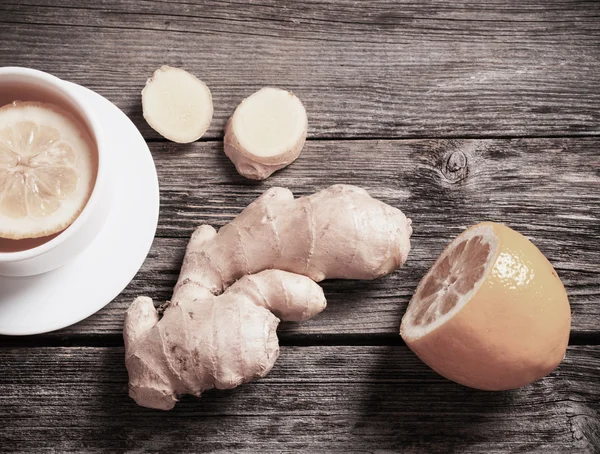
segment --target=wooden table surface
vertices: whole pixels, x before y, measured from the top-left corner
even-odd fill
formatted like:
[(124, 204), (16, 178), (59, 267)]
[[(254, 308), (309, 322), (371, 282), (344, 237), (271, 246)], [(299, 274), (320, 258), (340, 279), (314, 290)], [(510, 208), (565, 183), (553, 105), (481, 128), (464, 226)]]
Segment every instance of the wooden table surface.
[[(87, 320), (61, 331), (30, 337), (0, 337), (0, 450), (23, 452), (336, 452), (600, 452), (600, 1), (507, 0), (298, 1), (106, 0), (78, 3), (67, 0), (0, 0), (0, 66), (16, 65), (38, 68), (99, 92), (128, 114), (147, 140), (156, 163), (161, 187), (161, 214), (155, 243), (139, 274), (116, 300)], [(124, 311), (136, 295), (149, 295), (159, 303), (169, 298), (190, 232), (201, 222), (221, 227), (269, 186), (284, 186), (301, 196), (335, 183), (349, 183), (365, 187), (372, 195), (403, 210), (414, 222), (413, 249), (406, 265), (394, 274), (373, 282), (342, 281), (325, 283), (328, 310), (310, 322), (280, 327), (281, 356), (270, 376), (230, 391), (208, 392), (200, 399), (186, 397), (169, 413), (139, 408), (128, 396), (121, 333)], [(419, 361), (398, 337), (399, 321), (418, 282), (448, 241), (469, 225), (482, 220), (502, 221), (529, 237), (554, 264), (568, 291), (572, 310), (572, 334), (567, 356), (557, 371), (531, 385), (515, 391), (492, 393), (468, 389), (441, 378)], [(224, 122), (243, 98), (266, 84), (291, 89), (304, 101), (309, 117), (309, 139), (298, 161), (260, 184), (239, 177), (221, 149)], [(213, 94), (216, 115), (208, 132), (199, 142), (183, 146), (164, 141), (143, 122), (139, 92), (152, 71), (163, 64), (183, 67), (207, 82)]]

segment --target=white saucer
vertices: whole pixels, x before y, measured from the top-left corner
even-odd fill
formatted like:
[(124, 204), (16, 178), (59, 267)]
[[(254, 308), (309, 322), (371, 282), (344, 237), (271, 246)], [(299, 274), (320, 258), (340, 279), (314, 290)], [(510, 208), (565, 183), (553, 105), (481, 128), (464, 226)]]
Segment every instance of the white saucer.
[(74, 91), (79, 91), (93, 107), (104, 130), (108, 131), (108, 141), (109, 162), (114, 193), (113, 204), (105, 225), (92, 244), (71, 262), (56, 270), (37, 276), (16, 278), (12, 277), (0, 277), (0, 334), (15, 335), (37, 334), (55, 330), (71, 325), (88, 317), (107, 305), (124, 289), (137, 273), (149, 252), (157, 228), (159, 208), (159, 189), (155, 166), (146, 142), (128, 117), (109, 101), (92, 91), (71, 83)]

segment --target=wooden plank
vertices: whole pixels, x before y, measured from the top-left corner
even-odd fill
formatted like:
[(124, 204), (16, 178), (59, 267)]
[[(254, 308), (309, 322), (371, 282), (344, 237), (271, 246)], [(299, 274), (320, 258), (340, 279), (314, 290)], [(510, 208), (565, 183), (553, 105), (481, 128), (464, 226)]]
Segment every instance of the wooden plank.
[(221, 137), (225, 120), (241, 100), (265, 84), (293, 89), (306, 104), (310, 120), (309, 136), (314, 138), (375, 137), (432, 137), (569, 135), (600, 134), (600, 20), (600, 3), (595, 1), (552, 1), (530, 0), (509, 3), (499, 0), (484, 2), (425, 0), (356, 2), (349, 0), (303, 0), (281, 4), (275, 0), (247, 2), (209, 1), (186, 2), (105, 0), (91, 4), (57, 0), (5, 0), (0, 3), (0, 65), (33, 66), (99, 91), (125, 111), (148, 138), (157, 138), (141, 117), (140, 91), (152, 71), (164, 63), (183, 67), (205, 80), (213, 92), (216, 116), (206, 138)]
[[(576, 139), (363, 141), (311, 141), (297, 162), (263, 183), (250, 182), (240, 177), (222, 152), (222, 143), (197, 143), (184, 148), (169, 144), (151, 144), (161, 183), (161, 216), (157, 238), (149, 257), (135, 280), (112, 304), (89, 319), (55, 335), (120, 333), (124, 310), (136, 296), (143, 294), (153, 297), (158, 304), (170, 298), (189, 235), (198, 224), (208, 223), (218, 227), (229, 221), (266, 188), (274, 186), (288, 187), (297, 195), (308, 194), (334, 183), (351, 183), (367, 188), (372, 195), (405, 211), (414, 221), (413, 248), (405, 267), (388, 277), (372, 282), (342, 281), (323, 283), (330, 306), (318, 318), (300, 325), (284, 325), (280, 332), (285, 341), (309, 335), (352, 334), (377, 334), (396, 335), (401, 316), (418, 282), (448, 242), (467, 226), (483, 220), (492, 220), (506, 223), (529, 237), (553, 263), (566, 286), (572, 306), (574, 333), (600, 334), (600, 249), (596, 246), (600, 232), (600, 138)], [(464, 161), (466, 166), (452, 170), (452, 164)]]
[(0, 349), (0, 450), (30, 452), (41, 450), (64, 452), (100, 451), (123, 452), (206, 452), (210, 450), (249, 452), (408, 452), (412, 453), (471, 452), (597, 452), (600, 448), (600, 387), (600, 346), (571, 346), (565, 360), (558, 370), (535, 384), (515, 391), (494, 393), (468, 389), (445, 380), (426, 367), (405, 347), (283, 347), (278, 363), (265, 379), (230, 391), (208, 392), (200, 399), (186, 397), (169, 413), (139, 408), (127, 397), (127, 380), (121, 348), (56, 348)]

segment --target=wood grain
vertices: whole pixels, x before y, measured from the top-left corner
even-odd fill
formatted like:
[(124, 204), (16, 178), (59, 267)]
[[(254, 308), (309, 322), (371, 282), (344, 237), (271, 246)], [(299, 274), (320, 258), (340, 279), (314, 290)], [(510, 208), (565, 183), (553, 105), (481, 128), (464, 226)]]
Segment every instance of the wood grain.
[(405, 266), (391, 276), (372, 282), (338, 281), (323, 283), (329, 303), (327, 310), (314, 320), (298, 325), (284, 325), (280, 332), (285, 342), (313, 335), (397, 335), (400, 318), (418, 282), (448, 242), (469, 225), (484, 220), (504, 222), (529, 237), (555, 266), (566, 287), (573, 309), (573, 334), (600, 334), (600, 249), (597, 242), (600, 234), (600, 138), (572, 139), (349, 141), (310, 141), (296, 163), (262, 183), (249, 182), (238, 175), (223, 153), (221, 142), (198, 143), (183, 147), (167, 144), (151, 144), (161, 184), (161, 213), (158, 236), (142, 270), (128, 288), (109, 306), (86, 321), (50, 336), (81, 334), (120, 334), (125, 309), (135, 297), (143, 294), (153, 297), (158, 305), (170, 298), (189, 236), (196, 226), (204, 222), (219, 227), (230, 220), (269, 186), (288, 186), (297, 196), (308, 194), (334, 183), (349, 183), (367, 188), (373, 196), (401, 209), (413, 219), (412, 251)]
[[(0, 66), (17, 65), (39, 68), (95, 90), (121, 107), (150, 142), (161, 185), (161, 217), (153, 249), (137, 277), (114, 302), (92, 317), (63, 331), (25, 338), (0, 337), (0, 452), (405, 452), (409, 453), (600, 452), (600, 146), (600, 2), (579, 0), (470, 1), (416, 0), (299, 0), (294, 2), (205, 0), (100, 0), (92, 3), (63, 0), (1, 0), (0, 5)], [(405, 268), (374, 282), (336, 281), (324, 283), (329, 306), (317, 319), (298, 325), (281, 326), (282, 355), (268, 378), (230, 391), (208, 392), (200, 399), (185, 397), (171, 413), (140, 409), (128, 398), (121, 337), (122, 315), (134, 297), (146, 293), (159, 304), (170, 297), (189, 235), (200, 222), (222, 227), (269, 186), (287, 186), (299, 197), (335, 183), (363, 185), (374, 196), (405, 211), (414, 221), (413, 249)], [(415, 286), (448, 242), (470, 224), (483, 220), (504, 222), (529, 237), (553, 263), (568, 291), (573, 315), (572, 345), (559, 369), (537, 383), (515, 391), (496, 393), (474, 391), (446, 381), (427, 368), (401, 343), (397, 326)], [(242, 179), (223, 154), (220, 140), (226, 119), (242, 99), (267, 84), (291, 89), (303, 100), (309, 115), (309, 140), (299, 161), (261, 184)], [(203, 142), (183, 146), (162, 142), (142, 118), (140, 92), (146, 80), (162, 63), (183, 67), (203, 79), (212, 90), (216, 116)]]
[(89, 4), (64, 0), (3, 0), (0, 4), (0, 65), (33, 66), (96, 90), (124, 110), (148, 138), (158, 138), (141, 117), (140, 92), (146, 80), (162, 63), (183, 67), (204, 80), (212, 90), (216, 115), (206, 138), (222, 137), (224, 123), (238, 103), (260, 87), (274, 85), (294, 90), (307, 107), (311, 138), (385, 137), (550, 136), (600, 133), (600, 1), (523, 1), (455, 2), (406, 0), (402, 1), (303, 0), (282, 4), (275, 0), (245, 2), (215, 1), (169, 1), (105, 0)]
[(265, 379), (228, 391), (207, 392), (201, 399), (186, 396), (171, 413), (138, 408), (127, 395), (127, 378), (121, 348), (58, 348), (0, 349), (0, 387), (2, 391), (0, 402), (0, 450), (24, 452), (51, 450), (62, 452), (102, 451), (121, 452), (232, 452), (404, 452), (413, 453), (482, 452), (592, 452), (600, 448), (600, 387), (600, 346), (570, 347), (565, 360), (556, 372), (534, 384), (515, 391), (494, 393), (468, 389), (445, 380), (426, 367), (405, 347), (284, 347), (275, 368)]

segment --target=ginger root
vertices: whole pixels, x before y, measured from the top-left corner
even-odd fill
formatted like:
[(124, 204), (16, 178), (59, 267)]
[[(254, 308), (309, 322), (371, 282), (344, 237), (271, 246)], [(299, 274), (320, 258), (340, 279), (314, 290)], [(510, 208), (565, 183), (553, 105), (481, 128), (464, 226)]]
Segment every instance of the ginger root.
[(228, 121), (225, 128), (224, 147), (225, 154), (230, 158), (239, 173), (249, 179), (261, 180), (266, 178), (276, 171), (292, 163), (299, 155), (305, 143), (308, 125), (306, 110), (301, 102), (292, 92), (270, 87), (266, 87), (258, 91), (242, 101)]
[(325, 308), (326, 302), (321, 287), (308, 278), (278, 270), (267, 270), (252, 276), (248, 276), (234, 284), (219, 297), (198, 292), (198, 298), (180, 294), (172, 300), (160, 320), (151, 299), (144, 297), (137, 298), (127, 312), (125, 322), (126, 365), (130, 376), (130, 395), (139, 405), (165, 410), (173, 408), (180, 394), (198, 395), (210, 388), (229, 389), (255, 378), (262, 377), (270, 371), (280, 352), (276, 332), (280, 320), (267, 309), (274, 309), (283, 320), (300, 320), (317, 314)]
[(335, 185), (309, 196), (295, 199), (288, 189), (274, 187), (266, 191), (230, 223), (221, 228), (218, 233), (211, 226), (203, 225), (194, 232), (190, 241), (189, 252), (185, 257), (176, 291), (185, 286), (208, 290), (213, 294), (218, 294), (242, 276), (268, 269), (279, 269), (307, 276), (317, 282), (332, 278), (355, 279), (374, 279), (388, 274), (401, 266), (406, 260), (410, 247), (411, 223), (401, 211), (371, 197), (363, 188), (347, 185)]
[(232, 221), (218, 231), (207, 225), (200, 226), (194, 233), (188, 245), (181, 272), (171, 301), (160, 320), (151, 300), (145, 297), (137, 298), (127, 312), (124, 330), (126, 363), (130, 380), (130, 395), (139, 405), (162, 409), (171, 409), (181, 394), (197, 395), (210, 388), (231, 388), (267, 374), (278, 356), (277, 326), (280, 320), (303, 321), (321, 312), (326, 304), (321, 288), (315, 283), (327, 278), (374, 279), (388, 274), (404, 264), (410, 249), (411, 221), (399, 210), (374, 199), (363, 189), (347, 185), (335, 185), (310, 196), (295, 199), (289, 189), (270, 188)]

